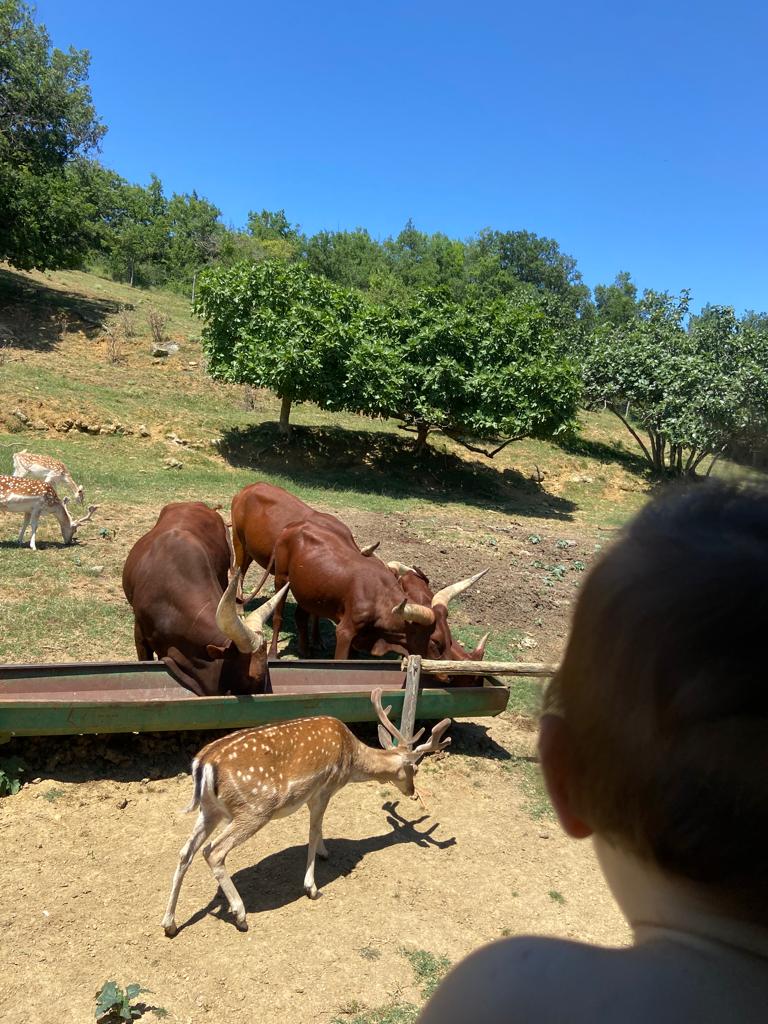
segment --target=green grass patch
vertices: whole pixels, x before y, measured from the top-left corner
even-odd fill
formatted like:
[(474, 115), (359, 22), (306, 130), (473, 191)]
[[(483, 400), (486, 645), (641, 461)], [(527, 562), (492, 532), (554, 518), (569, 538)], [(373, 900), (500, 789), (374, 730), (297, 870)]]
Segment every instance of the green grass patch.
[[(411, 1002), (402, 1000), (398, 997), (393, 997), (385, 1006), (367, 1010), (359, 1001), (354, 1000), (340, 1008), (341, 1016), (333, 1017), (331, 1024), (415, 1024), (420, 1012), (421, 1007)], [(422, 1001), (429, 999), (451, 966), (451, 962), (445, 957), (436, 955), (424, 950), (410, 950), (403, 948), (398, 951), (405, 958), (412, 968)]]

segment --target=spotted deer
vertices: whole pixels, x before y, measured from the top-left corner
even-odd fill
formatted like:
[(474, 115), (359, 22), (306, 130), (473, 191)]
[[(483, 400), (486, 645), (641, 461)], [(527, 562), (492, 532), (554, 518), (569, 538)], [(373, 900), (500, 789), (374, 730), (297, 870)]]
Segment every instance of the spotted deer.
[(22, 545), (27, 527), (31, 527), (30, 548), (36, 550), (36, 531), (41, 515), (52, 514), (59, 523), (65, 545), (71, 544), (78, 528), (90, 519), (99, 506), (95, 505), (89, 506), (88, 514), (77, 520), (73, 519), (67, 508), (67, 498), (60, 499), (52, 486), (34, 478), (22, 478), (6, 475), (0, 475), (0, 510), (21, 513), (24, 518), (17, 542)]
[(323, 838), (323, 818), (331, 797), (350, 782), (391, 782), (405, 795), (415, 797), (414, 777), (419, 761), (427, 754), (444, 749), (451, 741), (442, 737), (451, 723), (448, 718), (435, 725), (427, 742), (415, 747), (423, 729), (407, 740), (388, 718), (392, 707), (382, 708), (380, 688), (370, 694), (380, 722), (379, 735), (383, 749), (370, 747), (357, 739), (342, 721), (331, 717), (306, 718), (243, 730), (214, 741), (202, 749), (192, 762), (193, 798), (187, 811), (200, 810), (191, 835), (182, 849), (172, 883), (168, 905), (162, 923), (166, 936), (173, 937), (177, 932), (175, 912), (182, 881), (193, 858), (215, 827), (224, 821), (223, 831), (203, 849), (203, 854), (230, 907), (239, 930), (248, 930), (244, 904), (225, 866), (226, 856), (275, 818), (287, 817), (306, 803), (310, 814), (307, 864), (303, 889), (311, 900), (319, 896), (314, 877), (316, 856), (328, 857)]
[(84, 490), (82, 486), (75, 483), (67, 467), (60, 461), (46, 455), (34, 454), (24, 449), (13, 454), (14, 471), (13, 475), (18, 478), (32, 477), (40, 480), (56, 488), (64, 484), (73, 491), (76, 499), (81, 505), (84, 501)]

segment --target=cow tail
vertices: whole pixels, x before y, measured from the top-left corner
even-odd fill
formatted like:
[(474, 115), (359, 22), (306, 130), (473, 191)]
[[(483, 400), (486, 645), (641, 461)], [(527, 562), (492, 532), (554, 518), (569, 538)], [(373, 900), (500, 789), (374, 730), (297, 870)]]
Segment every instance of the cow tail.
[(244, 605), (248, 603), (258, 595), (265, 583), (268, 577), (272, 573), (275, 562), (275, 551), (274, 549), (269, 563), (256, 587), (243, 601)]
[(215, 797), (215, 777), (213, 764), (203, 764), (195, 758), (192, 763), (193, 796), (190, 804), (184, 809), (182, 813), (191, 813), (200, 807), (201, 800), (204, 788), (210, 791)]

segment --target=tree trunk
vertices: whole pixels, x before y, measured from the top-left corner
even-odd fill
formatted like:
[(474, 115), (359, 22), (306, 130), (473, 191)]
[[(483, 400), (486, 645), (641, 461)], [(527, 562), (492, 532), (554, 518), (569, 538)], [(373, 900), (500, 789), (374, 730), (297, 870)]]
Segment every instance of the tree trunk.
[(417, 428), (417, 435), (415, 449), (414, 448), (416, 454), (421, 454), (427, 446), (427, 441), (429, 430), (429, 424), (423, 422), (419, 422), (416, 424)]
[(279, 433), (286, 438), (290, 438), (291, 430), (289, 419), (292, 403), (292, 399), (284, 396), (281, 401), (281, 406), (279, 424)]
[(130, 266), (129, 277), (129, 283), (130, 287), (134, 287), (134, 266), (132, 260), (129, 265)]

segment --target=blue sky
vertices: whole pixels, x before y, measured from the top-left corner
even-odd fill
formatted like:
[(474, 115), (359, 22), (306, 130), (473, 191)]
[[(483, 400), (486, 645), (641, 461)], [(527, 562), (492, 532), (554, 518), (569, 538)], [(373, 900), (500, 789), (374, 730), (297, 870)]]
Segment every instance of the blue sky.
[(92, 54), (91, 84), (97, 109), (109, 128), (101, 159), (128, 179), (146, 182), (151, 171), (161, 176), (167, 192), (197, 190), (221, 207), (226, 222), (242, 224), (250, 208), (283, 209), (307, 231), (365, 226), (377, 237), (397, 232), (410, 216), (420, 229), (464, 237), (483, 227), (525, 229), (555, 238), (575, 258), (588, 285), (612, 280), (618, 270), (628, 269), (642, 288), (692, 289), (695, 306), (707, 301), (768, 310), (768, 124), (768, 8), (757, 0), (729, 2), (562, 3), (435, 2), (428, 0), (278, 2), (143, 0), (117, 5), (98, 0), (39, 0), (36, 10), (58, 46), (86, 47)]

